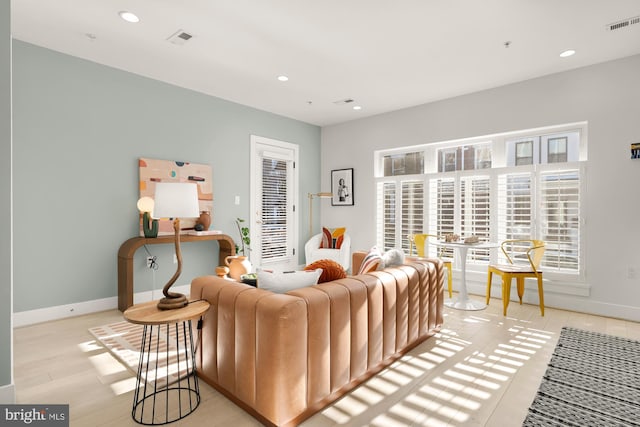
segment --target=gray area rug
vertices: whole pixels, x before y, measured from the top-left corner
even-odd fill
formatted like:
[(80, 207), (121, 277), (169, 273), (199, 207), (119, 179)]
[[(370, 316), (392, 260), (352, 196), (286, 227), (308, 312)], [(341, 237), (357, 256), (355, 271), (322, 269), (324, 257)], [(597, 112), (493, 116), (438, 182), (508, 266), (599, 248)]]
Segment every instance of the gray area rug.
[(535, 398), (522, 426), (591, 426), (604, 427), (627, 426), (640, 426), (640, 342), (614, 336), (565, 327), (561, 332), (559, 340)]

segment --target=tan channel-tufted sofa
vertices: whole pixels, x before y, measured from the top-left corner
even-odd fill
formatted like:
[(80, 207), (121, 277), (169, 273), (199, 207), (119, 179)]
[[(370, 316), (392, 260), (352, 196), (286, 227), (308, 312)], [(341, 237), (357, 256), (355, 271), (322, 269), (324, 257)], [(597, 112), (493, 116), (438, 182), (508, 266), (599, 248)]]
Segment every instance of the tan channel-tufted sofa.
[[(403, 265), (278, 294), (211, 276), (195, 278), (191, 285), (191, 299), (206, 299), (212, 305), (204, 317), (197, 354), (198, 376), (266, 425), (290, 426), (296, 425), (333, 402), (398, 359), (403, 354), (438, 331), (443, 321), (443, 265), (439, 259), (407, 259)], [(352, 261), (353, 270), (357, 272), (366, 252), (354, 252)]]

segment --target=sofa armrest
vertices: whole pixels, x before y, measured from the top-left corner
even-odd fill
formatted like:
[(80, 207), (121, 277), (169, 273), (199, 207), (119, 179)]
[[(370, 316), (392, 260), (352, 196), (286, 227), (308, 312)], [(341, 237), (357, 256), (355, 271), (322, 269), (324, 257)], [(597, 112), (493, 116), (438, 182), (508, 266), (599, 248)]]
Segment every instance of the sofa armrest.
[(360, 269), (362, 263), (368, 252), (364, 251), (354, 251), (352, 254), (352, 258), (351, 267), (352, 275), (357, 275)]
[(191, 286), (191, 299), (206, 299), (212, 305), (203, 320), (203, 325), (200, 334), (201, 343), (197, 350), (199, 376), (267, 424), (281, 425), (292, 419), (306, 408), (307, 371), (307, 307), (304, 299), (291, 295), (277, 294), (240, 283), (226, 280), (213, 276), (203, 276), (193, 280)]

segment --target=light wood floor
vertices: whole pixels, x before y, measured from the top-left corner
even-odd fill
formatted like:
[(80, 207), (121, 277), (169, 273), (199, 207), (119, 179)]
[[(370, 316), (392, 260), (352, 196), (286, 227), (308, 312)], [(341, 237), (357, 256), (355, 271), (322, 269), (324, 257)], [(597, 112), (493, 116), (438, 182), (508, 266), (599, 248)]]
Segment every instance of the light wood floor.
[[(402, 359), (333, 405), (304, 422), (305, 427), (336, 426), (374, 426), (383, 427), (406, 426), (520, 426), (537, 389), (562, 327), (569, 326), (640, 340), (640, 323), (601, 317), (547, 308), (545, 317), (541, 317), (537, 306), (510, 304), (507, 318), (501, 315), (501, 301), (494, 299), (487, 310), (471, 312), (446, 309), (444, 326), (441, 333), (416, 348)], [(14, 357), (17, 403), (50, 404), (61, 403), (70, 404), (71, 426), (137, 426), (130, 416), (135, 379), (133, 373), (127, 370), (93, 339), (86, 329), (123, 319), (121, 313), (115, 310), (15, 329)], [(256, 421), (206, 384), (201, 382), (202, 404), (184, 420), (171, 424), (175, 426), (228, 426), (239, 427), (259, 425)]]

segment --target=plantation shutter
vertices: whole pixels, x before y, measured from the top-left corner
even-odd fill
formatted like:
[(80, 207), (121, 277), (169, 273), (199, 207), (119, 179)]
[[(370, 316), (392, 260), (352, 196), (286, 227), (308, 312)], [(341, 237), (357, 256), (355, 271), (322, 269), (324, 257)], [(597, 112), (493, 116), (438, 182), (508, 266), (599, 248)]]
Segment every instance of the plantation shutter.
[(408, 238), (409, 234), (423, 233), (424, 215), (424, 181), (405, 181), (401, 183), (402, 202), (401, 211), (402, 215), (401, 242), (401, 248), (405, 253), (409, 253), (410, 244)]
[(396, 197), (395, 190), (396, 184), (393, 182), (384, 182), (378, 184), (377, 189), (378, 194), (377, 198), (378, 202), (378, 244), (381, 250), (387, 250), (395, 247), (396, 237)]
[[(472, 236), (478, 236), (481, 241), (490, 241), (490, 178), (487, 176), (466, 176), (461, 178), (460, 199), (461, 227), (461, 237), (464, 238)], [(468, 261), (488, 261), (489, 257), (489, 250), (487, 249), (469, 251)]]
[(262, 162), (262, 182), (261, 235), (262, 261), (275, 261), (286, 257), (292, 254), (287, 233), (289, 218), (289, 193), (287, 176), (289, 172), (289, 162), (283, 159), (270, 158), (266, 152)]
[[(455, 229), (455, 178), (436, 178), (429, 181), (429, 185), (430, 189), (429, 194), (429, 234), (435, 234), (439, 237), (443, 237), (447, 234), (453, 234)], [(449, 257), (453, 256), (453, 249), (445, 249), (442, 254)], [(430, 250), (436, 246), (429, 245)]]
[(532, 226), (534, 219), (532, 213), (532, 173), (513, 173), (498, 176), (498, 240), (501, 241), (509, 239), (530, 239), (534, 236)]
[(580, 172), (577, 168), (572, 170), (545, 171), (540, 173), (540, 184), (541, 224), (542, 228), (541, 235), (546, 244), (546, 249), (542, 264), (545, 270), (578, 272), (580, 267), (579, 263), (580, 233)]

